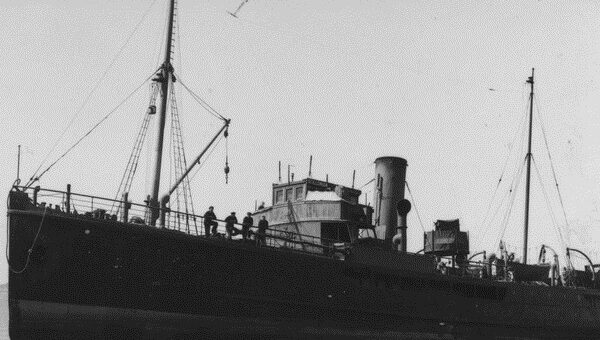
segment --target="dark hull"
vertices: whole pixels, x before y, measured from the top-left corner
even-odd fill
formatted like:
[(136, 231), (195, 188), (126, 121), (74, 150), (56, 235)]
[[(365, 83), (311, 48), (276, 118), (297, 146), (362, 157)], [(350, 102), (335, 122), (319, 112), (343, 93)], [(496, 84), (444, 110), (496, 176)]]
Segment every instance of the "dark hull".
[[(591, 338), (600, 337), (600, 296), (598, 292), (456, 278), (435, 274), (420, 273), (409, 266), (393, 269), (384, 263), (368, 265), (349, 257), (345, 261), (288, 250), (260, 247), (247, 243), (191, 236), (183, 233), (105, 220), (95, 220), (61, 214), (47, 214), (32, 252), (30, 262), (23, 274), (9, 273), (10, 334), (12, 338), (85, 337), (181, 338), (253, 336), (279, 338), (505, 338)], [(43, 214), (42, 210), (14, 209), (9, 209), (10, 263), (13, 269), (21, 269), (26, 265), (27, 252), (37, 234)]]

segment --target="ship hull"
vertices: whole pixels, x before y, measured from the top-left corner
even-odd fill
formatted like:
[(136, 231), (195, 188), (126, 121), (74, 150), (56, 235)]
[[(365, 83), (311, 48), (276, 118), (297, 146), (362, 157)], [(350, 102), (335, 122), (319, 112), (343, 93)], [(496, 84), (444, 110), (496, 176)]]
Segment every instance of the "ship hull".
[[(591, 339), (600, 334), (600, 295), (561, 288), (527, 286), (513, 283), (482, 282), (421, 273), (413, 268), (391, 269), (384, 264), (372, 265), (356, 262), (350, 257), (345, 261), (283, 249), (260, 247), (247, 243), (200, 237), (152, 227), (49, 213), (40, 210), (11, 207), (9, 211), (10, 263), (13, 270), (26, 269), (21, 273), (9, 272), (10, 338), (84, 337), (107, 338), (197, 338), (255, 336), (277, 338), (454, 338)], [(32, 249), (29, 262), (26, 254)]]

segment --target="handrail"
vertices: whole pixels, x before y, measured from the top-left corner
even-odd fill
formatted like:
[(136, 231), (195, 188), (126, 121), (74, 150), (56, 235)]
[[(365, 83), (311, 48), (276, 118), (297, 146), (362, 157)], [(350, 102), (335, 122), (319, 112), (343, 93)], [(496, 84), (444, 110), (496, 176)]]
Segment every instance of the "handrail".
[[(71, 196), (88, 198), (94, 200), (106, 201), (108, 203), (127, 204), (132, 206), (136, 206), (143, 209), (147, 209), (147, 205), (131, 202), (98, 196), (89, 195), (63, 191), (54, 189), (42, 189), (40, 188), (35, 190), (38, 192), (45, 192), (57, 194), (55, 197), (61, 197), (67, 193)], [(338, 240), (318, 237), (316, 236), (298, 233), (290, 231), (273, 228), (268, 228), (265, 230), (277, 233), (278, 232), (285, 232), (305, 238), (311, 239), (315, 242), (320, 241), (324, 243), (332, 243), (330, 244), (341, 242)], [(185, 215), (190, 217), (200, 219), (201, 222), (204, 218), (203, 216), (169, 209), (163, 209), (174, 215), (176, 214)], [(294, 243), (301, 243), (292, 239), (269, 234), (266, 235), (270, 237), (288, 241)], [(15, 186), (12, 188), (21, 189), (24, 193), (28, 189), (32, 189), (32, 188), (21, 186)], [(321, 248), (321, 245), (315, 243), (302, 241), (308, 245), (314, 245)], [(219, 219), (213, 219), (221, 224), (226, 223), (225, 220)], [(243, 223), (233, 223), (237, 226), (243, 226)], [(257, 229), (257, 226), (252, 226), (251, 229)], [(327, 246), (322, 246), (323, 248), (327, 248)]]
[(470, 261), (476, 256), (483, 254), (484, 261), (486, 258), (486, 251), (484, 250), (485, 251), (481, 251), (476, 253), (472, 255), (468, 258), (468, 261)]
[(595, 271), (593, 270), (594, 266), (593, 262), (591, 260), (586, 254), (579, 250), (572, 248), (567, 247), (566, 250), (566, 254), (570, 265), (572, 266), (570, 258), (570, 251), (573, 251), (578, 253), (582, 255), (586, 258), (590, 265), (590, 267), (592, 274), (592, 281), (595, 282), (596, 278)]

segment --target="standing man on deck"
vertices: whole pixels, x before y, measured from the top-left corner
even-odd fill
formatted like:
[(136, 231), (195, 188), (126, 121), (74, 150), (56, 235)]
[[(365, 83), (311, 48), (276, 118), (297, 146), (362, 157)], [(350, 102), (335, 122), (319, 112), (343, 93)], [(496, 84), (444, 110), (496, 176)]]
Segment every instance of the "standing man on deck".
[(235, 215), (235, 212), (231, 212), (231, 214), (225, 218), (226, 227), (227, 235), (228, 239), (231, 239), (235, 228), (234, 225), (238, 223), (238, 221)]
[(250, 228), (253, 226), (253, 219), (250, 212), (247, 212), (247, 216), (244, 217), (242, 225), (242, 235), (244, 240), (248, 239), (249, 235)]
[(212, 235), (215, 236), (217, 232), (217, 228), (218, 224), (216, 220), (216, 216), (214, 213), (214, 207), (210, 206), (208, 211), (204, 214), (203, 219), (205, 230), (205, 236), (207, 236), (211, 235), (211, 225), (212, 227)]
[(266, 245), (266, 230), (268, 227), (268, 222), (264, 214), (259, 221), (258, 225), (257, 240), (258, 245)]

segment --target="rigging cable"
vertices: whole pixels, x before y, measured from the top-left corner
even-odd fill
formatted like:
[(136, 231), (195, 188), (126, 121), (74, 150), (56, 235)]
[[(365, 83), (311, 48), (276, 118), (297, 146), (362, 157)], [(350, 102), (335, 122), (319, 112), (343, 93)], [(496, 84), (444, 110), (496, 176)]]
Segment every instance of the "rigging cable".
[[(502, 198), (494, 212), (492, 216), (487, 222), (490, 223), (495, 220), (497, 215), (504, 203), (505, 199), (509, 198), (509, 202), (514, 187), (516, 178), (521, 176), (519, 171), (522, 171), (522, 166), (520, 162), (517, 162), (515, 167), (513, 171), (513, 178), (509, 186), (509, 189)], [(526, 114), (524, 114), (521, 126), (521, 129), (516, 131), (521, 131), (521, 137), (518, 150), (521, 151), (524, 147), (524, 142), (526, 134), (525, 126), (526, 126), (525, 122)], [(491, 234), (483, 234), (481, 237), (481, 243), (484, 243), (485, 236)], [(485, 217), (482, 223), (486, 223)], [(508, 156), (508, 159), (510, 158), (510, 151)], [(493, 199), (490, 203), (491, 206)], [(488, 213), (486, 212), (486, 218)], [(503, 218), (501, 221), (505, 220)]]
[[(155, 104), (159, 89), (156, 83), (152, 83), (150, 87), (150, 100), (147, 111), (145, 113), (142, 125), (135, 140), (133, 148), (124, 173), (115, 196), (113, 204), (110, 211), (113, 211), (116, 201), (119, 201), (119, 195), (129, 191), (138, 166), (140, 155), (141, 154), (152, 116), (153, 116), (156, 109)], [(119, 214), (121, 206), (120, 204), (116, 209), (116, 214)]]
[(374, 181), (375, 181), (375, 178), (372, 179), (366, 183), (362, 185), (359, 189), (362, 189), (363, 188)]
[(205, 163), (216, 148), (222, 139), (223, 137), (223, 135), (221, 135), (216, 141), (208, 152), (208, 153), (205, 158), (205, 160), (201, 163), (199, 162), (196, 170), (190, 177), (190, 182), (195, 177)]
[(135, 89), (115, 107), (105, 116), (97, 123), (85, 134), (75, 143), (57, 159), (49, 166), (38, 176), (34, 178), (32, 177), (26, 186), (27, 188), (36, 181), (37, 181), (48, 171), (59, 161), (63, 158), (83, 140), (105, 121), (136, 93), (144, 84), (154, 76), (156, 72), (153, 72), (152, 75), (147, 78)]
[[(514, 145), (514, 143), (518, 136), (520, 131), (522, 131), (524, 126), (525, 126), (524, 122), (526, 121), (526, 115), (523, 115), (521, 122), (520, 127), (515, 133), (510, 144), (508, 153), (505, 160), (501, 173), (501, 174), (491, 199), (489, 203), (483, 219), (481, 225), (485, 225), (492, 204), (496, 195), (505, 173)], [(521, 142), (523, 139), (524, 134), (521, 134)]]
[(553, 224), (555, 228), (558, 233), (562, 247), (566, 249), (566, 244), (565, 242), (561, 231), (556, 220), (556, 217), (552, 209), (549, 198), (542, 181), (541, 174), (533, 156), (532, 155), (532, 160), (534, 164), (534, 167), (538, 176), (538, 180), (539, 180), (543, 195), (547, 205), (550, 212), (550, 216), (552, 220)]
[(190, 94), (201, 106), (215, 117), (225, 121), (227, 119), (226, 118), (213, 108), (205, 101), (198, 95), (195, 93), (189, 88), (188, 88), (179, 76), (178, 74), (177, 76), (179, 82)]
[(62, 139), (67, 131), (88, 103), (92, 96), (99, 87), (101, 83), (105, 78), (109, 71), (115, 63), (118, 58), (124, 50), (127, 45), (146, 17), (156, 1), (157, 0), (153, 0), (140, 19), (117, 53), (113, 58), (108, 66), (100, 78), (94, 86), (81, 105), (72, 117), (69, 122), (65, 127), (62, 132), (38, 167), (35, 171), (30, 180), (30, 181), (34, 179), (39, 171), (43, 165), (48, 159), (50, 155), (56, 148), (58, 144)]
[(225, 183), (228, 184), (228, 178), (230, 170), (229, 164), (228, 161), (228, 128), (226, 128), (223, 135), (225, 139), (226, 157), (225, 162), (225, 166), (224, 170), (225, 174)]
[[(538, 116), (540, 121), (545, 144), (552, 171), (555, 184), (558, 195), (566, 225), (568, 227), (569, 225), (566, 214), (566, 211), (563, 202), (562, 196), (559, 187), (555, 170), (550, 152), (548, 142), (542, 117), (539, 109), (539, 105), (540, 104), (536, 105)], [(537, 96), (536, 99), (537, 101)]]
[[(8, 266), (11, 272), (17, 274), (22, 274), (28, 267), (30, 263), (30, 258), (41, 231), (49, 206), (45, 206), (41, 221), (35, 236), (29, 249), (28, 247), (26, 260), (23, 268), (19, 270), (14, 270), (10, 262), (9, 255), (9, 242), (10, 232), (9, 234), (10, 227), (7, 227), (7, 230), (5, 254)], [(8, 199), (7, 201), (7, 207), (8, 205)]]
[(518, 187), (521, 182), (521, 178), (522, 172), (525, 167), (527, 157), (525, 157), (524, 161), (515, 177), (514, 176), (510, 191), (512, 196), (510, 199), (509, 208), (505, 214), (501, 222), (500, 226), (504, 225), (501, 233), (499, 238), (500, 242), (504, 237), (508, 224), (508, 220), (511, 214)]
[(411, 197), (412, 203), (413, 201), (413, 206), (415, 207), (415, 211), (417, 215), (420, 225), (424, 233), (426, 232), (421, 218), (417, 208), (416, 203), (414, 196), (411, 191), (409, 185), (407, 181), (405, 181), (405, 184), (408, 191)]

